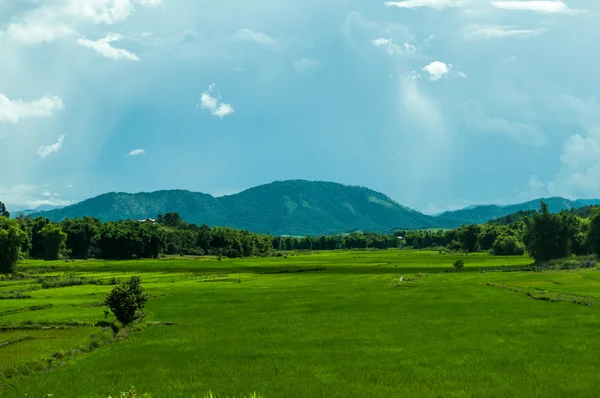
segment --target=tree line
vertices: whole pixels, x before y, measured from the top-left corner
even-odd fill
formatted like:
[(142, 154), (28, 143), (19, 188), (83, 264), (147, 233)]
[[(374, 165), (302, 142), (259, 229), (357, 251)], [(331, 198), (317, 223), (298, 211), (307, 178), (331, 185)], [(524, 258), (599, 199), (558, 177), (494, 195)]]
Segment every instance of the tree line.
[(206, 255), (225, 256), (230, 258), (275, 255), (279, 252), (297, 250), (384, 249), (407, 247), (419, 249), (430, 248), (469, 252), (488, 251), (496, 255), (522, 255), (526, 252), (538, 262), (575, 255), (600, 254), (600, 212), (597, 207), (581, 211), (567, 211), (556, 214), (550, 213), (545, 203), (541, 203), (541, 211), (521, 213), (481, 225), (470, 225), (451, 230), (415, 231), (398, 231), (393, 234), (384, 234), (355, 232), (345, 235), (307, 237), (275, 236), (223, 227), (212, 227), (187, 223), (181, 219), (178, 213), (169, 213), (157, 216), (156, 223), (130, 220), (101, 222), (98, 218), (85, 217), (54, 222), (42, 217), (32, 218), (21, 215), (13, 220), (4, 205), (0, 201), (0, 272), (12, 272), (17, 261), (23, 258), (54, 260), (65, 258), (85, 259), (90, 258), (115, 259), (156, 258), (162, 254), (177, 255)]
[(84, 259), (92, 258), (120, 260), (142, 258), (156, 258), (162, 254), (175, 255), (209, 255), (230, 257), (230, 258), (274, 255), (278, 252), (297, 250), (326, 250), (368, 248), (385, 249), (400, 247), (399, 237), (390, 234), (362, 233), (356, 232), (348, 235), (311, 237), (274, 236), (224, 227), (212, 227), (187, 223), (181, 219), (178, 213), (169, 213), (157, 216), (156, 223), (131, 220), (101, 222), (98, 218), (85, 217), (54, 222), (42, 217), (32, 218), (21, 215), (13, 220), (0, 201), (0, 272), (12, 272), (17, 261), (23, 258), (54, 260), (63, 258)]
[(537, 263), (576, 255), (580, 256), (594, 254), (600, 255), (600, 207), (589, 207), (581, 209), (564, 211), (557, 214), (550, 213), (546, 204), (541, 202), (539, 211), (522, 211), (482, 225), (470, 225), (451, 230), (415, 231), (398, 231), (397, 234), (404, 237), (407, 246), (418, 249), (435, 247), (467, 252), (488, 251), (496, 255), (522, 255), (527, 252)]

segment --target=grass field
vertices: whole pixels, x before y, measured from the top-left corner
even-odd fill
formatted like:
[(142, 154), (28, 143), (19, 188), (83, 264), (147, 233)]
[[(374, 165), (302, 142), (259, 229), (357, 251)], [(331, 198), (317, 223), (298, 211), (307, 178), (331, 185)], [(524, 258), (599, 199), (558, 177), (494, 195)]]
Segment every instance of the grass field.
[[(266, 397), (523, 396), (597, 396), (600, 389), (600, 306), (600, 271), (595, 269), (540, 272), (479, 272), (482, 267), (529, 264), (526, 257), (496, 257), (483, 254), (458, 255), (393, 250), (332, 252), (263, 259), (178, 258), (148, 261), (22, 262), (25, 279), (0, 281), (0, 396), (13, 397), (104, 397), (135, 385), (139, 392), (148, 392), (154, 397), (202, 397), (210, 390), (218, 396), (245, 396), (255, 391)], [(105, 346), (108, 331), (92, 325), (106, 318), (99, 304), (110, 289), (113, 277), (122, 280), (131, 275), (139, 275), (151, 296), (143, 328)], [(58, 276), (61, 280), (82, 278), (95, 284), (51, 288)], [(457, 258), (465, 259), (465, 270), (454, 273), (452, 265)]]

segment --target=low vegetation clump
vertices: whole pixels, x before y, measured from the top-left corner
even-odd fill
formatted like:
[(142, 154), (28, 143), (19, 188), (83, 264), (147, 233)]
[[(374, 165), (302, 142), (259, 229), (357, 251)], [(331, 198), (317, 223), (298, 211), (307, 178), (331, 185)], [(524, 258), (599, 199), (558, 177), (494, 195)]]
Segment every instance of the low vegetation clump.
[(141, 280), (139, 276), (133, 276), (128, 280), (121, 283), (114, 288), (105, 299), (104, 304), (109, 307), (117, 319), (126, 326), (144, 315), (142, 311), (149, 298), (149, 296), (141, 285)]
[(465, 263), (464, 260), (460, 259), (458, 260), (456, 260), (453, 265), (454, 267), (457, 271), (461, 271), (464, 267)]

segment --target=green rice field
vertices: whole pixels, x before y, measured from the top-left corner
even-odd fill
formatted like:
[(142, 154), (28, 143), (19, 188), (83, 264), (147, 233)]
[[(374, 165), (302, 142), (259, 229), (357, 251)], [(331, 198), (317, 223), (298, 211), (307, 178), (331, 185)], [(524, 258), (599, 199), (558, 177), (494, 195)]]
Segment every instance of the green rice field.
[[(501, 257), (484, 254), (446, 254), (424, 251), (392, 250), (327, 252), (250, 259), (178, 258), (131, 261), (24, 261), (18, 266), (23, 278), (0, 279), (0, 397), (106, 397), (135, 386), (138, 393), (148, 392), (152, 397), (203, 397), (210, 391), (219, 397), (241, 397), (257, 391), (262, 397), (554, 397), (597, 397), (600, 387), (600, 271), (596, 269), (537, 272), (498, 272), (500, 265), (513, 267), (532, 263), (527, 257)], [(115, 335), (107, 324), (116, 320), (100, 303), (116, 282), (138, 274), (151, 297), (143, 321)], [(465, 260), (465, 268), (459, 273), (451, 266), (458, 259)]]

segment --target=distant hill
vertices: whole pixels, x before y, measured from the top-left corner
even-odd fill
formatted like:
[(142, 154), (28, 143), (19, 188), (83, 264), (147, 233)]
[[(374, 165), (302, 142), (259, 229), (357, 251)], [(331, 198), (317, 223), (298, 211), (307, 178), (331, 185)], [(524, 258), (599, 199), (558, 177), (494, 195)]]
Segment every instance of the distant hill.
[(478, 224), (523, 211), (539, 210), (541, 200), (548, 204), (550, 212), (557, 213), (564, 210), (576, 209), (588, 206), (600, 205), (600, 200), (596, 199), (570, 200), (557, 197), (539, 199), (519, 204), (502, 206), (498, 205), (489, 205), (471, 206), (467, 208), (459, 210), (445, 212), (437, 216), (446, 219), (452, 219), (464, 224)]
[(63, 206), (41, 205), (31, 209), (29, 209), (25, 207), (15, 206), (7, 206), (10, 211), (16, 216), (22, 214), (26, 216), (36, 213), (44, 211), (46, 211), (63, 208), (61, 207)]
[(85, 216), (97, 217), (102, 220), (141, 219), (177, 211), (186, 222), (214, 226), (228, 226), (276, 235), (314, 235), (343, 233), (355, 230), (378, 232), (391, 232), (397, 229), (411, 229), (458, 226), (457, 222), (446, 218), (429, 216), (403, 206), (381, 193), (362, 187), (344, 185), (335, 183), (297, 180), (270, 183), (249, 189), (237, 194), (215, 198), (211, 195), (181, 190), (160, 191), (148, 193), (107, 193), (61, 209), (36, 213), (31, 216), (47, 217), (54, 221)]

